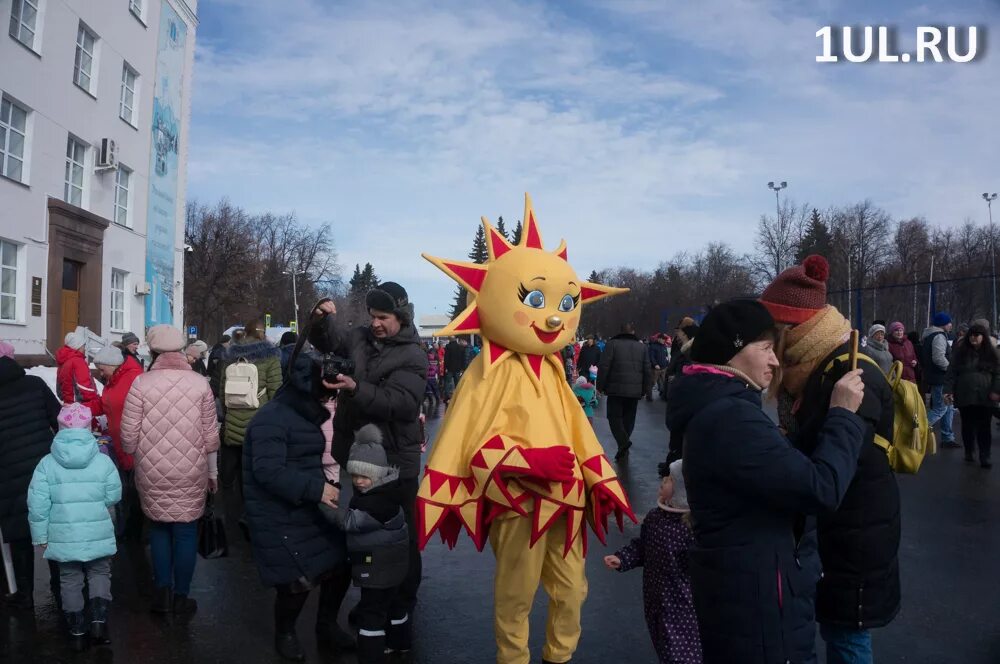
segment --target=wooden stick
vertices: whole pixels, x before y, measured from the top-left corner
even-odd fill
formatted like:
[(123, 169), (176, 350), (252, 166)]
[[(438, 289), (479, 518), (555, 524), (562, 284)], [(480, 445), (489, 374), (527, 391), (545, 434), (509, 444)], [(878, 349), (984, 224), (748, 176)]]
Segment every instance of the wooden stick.
[(850, 335), (850, 353), (849, 357), (850, 369), (852, 371), (856, 370), (858, 366), (859, 331), (855, 329), (852, 329)]

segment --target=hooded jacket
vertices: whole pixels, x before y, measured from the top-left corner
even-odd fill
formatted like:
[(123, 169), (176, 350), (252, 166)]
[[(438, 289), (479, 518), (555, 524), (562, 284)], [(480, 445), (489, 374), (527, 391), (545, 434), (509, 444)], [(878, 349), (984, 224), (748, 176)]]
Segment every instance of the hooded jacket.
[(821, 570), (813, 532), (801, 529), (802, 515), (835, 510), (848, 488), (862, 443), (864, 425), (857, 416), (844, 409), (832, 409), (823, 422), (811, 458), (795, 449), (761, 408), (761, 394), (732, 376), (701, 372), (695, 364), (678, 377), (668, 405), (668, 426), (684, 431), (684, 474), (696, 543), (689, 555), (692, 589), (706, 664), (769, 664), (808, 661), (815, 649), (814, 597)]
[[(226, 352), (221, 374), (220, 395), (224, 401), (227, 368), (240, 359), (245, 359), (257, 366), (258, 376), (258, 388), (263, 391), (259, 399), (261, 407), (273, 398), (282, 384), (281, 350), (267, 340), (252, 340), (247, 343), (233, 343)], [(242, 409), (225, 409), (223, 444), (238, 446), (243, 444), (247, 427), (250, 421), (256, 413), (257, 409), (240, 408)]]
[(888, 345), (888, 349), (894, 361), (901, 362), (903, 369), (901, 378), (916, 383), (916, 368), (913, 363), (918, 360), (917, 354), (910, 340), (905, 337), (900, 341), (891, 336), (887, 338)]
[(99, 407), (96, 403), (100, 398), (97, 392), (96, 385), (90, 371), (88, 362), (83, 351), (63, 346), (56, 352), (57, 370), (56, 384), (59, 398), (65, 403), (79, 402), (89, 407), (92, 411)]
[(114, 555), (117, 550), (113, 523), (108, 508), (121, 501), (122, 487), (117, 468), (108, 456), (100, 453), (94, 435), (86, 429), (64, 429), (54, 437), (50, 454), (43, 458), (34, 471), (28, 492), (29, 516), (32, 544), (48, 544), (43, 558), (59, 562), (86, 562)]
[(129, 471), (134, 468), (134, 458), (123, 450), (121, 439), (121, 424), (124, 407), (127, 396), (134, 380), (143, 373), (141, 366), (134, 361), (126, 360), (122, 365), (118, 366), (105, 386), (100, 398), (98, 409), (92, 413), (96, 416), (103, 414), (107, 419), (108, 433), (112, 441), (112, 449), (119, 468), (124, 471)]
[(26, 540), (30, 537), (27, 515), (28, 511), (26, 499), (32, 474), (39, 461), (48, 454), (58, 424), (56, 419), (61, 405), (44, 380), (36, 376), (30, 376), (10, 357), (0, 357), (0, 428), (2, 432), (0, 439), (0, 525), (5, 541)]
[(214, 401), (208, 382), (192, 370), (182, 352), (167, 352), (160, 355), (146, 373), (136, 377), (126, 398), (121, 427), (121, 438), (125, 453), (135, 455), (135, 478), (143, 511), (152, 520), (162, 522), (193, 522), (203, 514), (209, 477), (208, 455), (217, 451), (219, 446), (218, 426)]
[(346, 466), (355, 431), (368, 424), (376, 424), (381, 430), (389, 464), (399, 467), (401, 479), (416, 479), (420, 472), (422, 435), (418, 419), (426, 388), (427, 358), (419, 344), (419, 337), (414, 326), (403, 326), (396, 336), (378, 340), (367, 326), (343, 330), (337, 325), (336, 316), (327, 316), (313, 324), (308, 339), (321, 352), (332, 352), (340, 356), (353, 359), (356, 365), (355, 380), (358, 387), (353, 394), (341, 392), (334, 421), (333, 456), (342, 467)]
[(313, 383), (318, 377), (318, 370), (307, 353), (300, 353), (290, 370), (288, 379), (273, 400), (262, 406), (249, 424), (243, 449), (243, 476), (246, 517), (250, 530), (254, 558), (262, 581), (267, 586), (291, 584), (302, 579), (312, 582), (344, 561), (346, 557), (344, 534), (327, 522), (318, 508), (326, 481), (323, 467), (324, 435), (320, 427), (331, 415), (313, 391)]
[(646, 347), (632, 334), (619, 334), (611, 339), (602, 352), (597, 379), (597, 390), (609, 396), (639, 399), (648, 392), (652, 385), (652, 368)]

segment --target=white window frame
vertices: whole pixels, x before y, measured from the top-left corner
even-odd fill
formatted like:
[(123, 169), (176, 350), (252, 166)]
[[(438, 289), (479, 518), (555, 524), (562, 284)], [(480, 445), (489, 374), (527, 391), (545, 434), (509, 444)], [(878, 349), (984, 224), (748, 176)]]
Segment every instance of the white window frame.
[[(137, 128), (139, 77), (139, 73), (126, 62), (123, 61), (121, 84), (119, 116), (123, 120), (132, 126)], [(128, 78), (130, 74), (132, 78), (131, 88), (128, 83)], [(131, 100), (128, 99), (130, 94)]]
[[(9, 29), (10, 36), (34, 52), (38, 53), (37, 42), (39, 38), (39, 16), (41, 12), (40, 0), (12, 0)], [(34, 11), (34, 16), (29, 23), (25, 21), (25, 5)]]
[[(75, 54), (73, 80), (77, 86), (92, 96), (96, 97), (96, 87), (98, 47), (99, 37), (81, 21), (78, 26)], [(87, 37), (91, 38), (90, 51), (87, 50)]]
[[(21, 280), (22, 266), (21, 245), (0, 237), (0, 323), (16, 323), (21, 322)], [(14, 287), (12, 292), (3, 289), (3, 275), (12, 271), (14, 276)], [(3, 301), (13, 299), (13, 317), (5, 317), (3, 313)], [(8, 247), (13, 247), (14, 265), (10, 266), (3, 258), (4, 250)]]
[[(128, 285), (128, 272), (112, 268), (111, 272), (110, 289), (109, 327), (112, 332), (124, 332), (128, 323), (128, 303), (127, 299)], [(116, 315), (120, 316), (120, 320), (116, 320)], [(116, 283), (120, 278), (120, 284)], [(121, 288), (116, 288), (118, 284)]]
[[(119, 164), (115, 174), (114, 214), (112, 218), (115, 224), (131, 229), (132, 225), (131, 213), (132, 183), (133, 171), (124, 165)], [(122, 182), (124, 176), (124, 185)]]
[[(28, 146), (29, 124), (31, 111), (5, 95), (0, 95), (0, 175), (7, 178), (23, 184), (27, 183), (27, 174), (28, 162), (27, 155), (29, 151)], [(12, 121), (15, 108), (24, 113), (24, 124), (23, 129), (14, 126)], [(21, 136), (21, 150), (19, 155), (11, 152), (11, 143), (15, 135)], [(11, 173), (11, 160), (20, 162), (20, 172), (18, 177), (14, 177)]]
[[(86, 206), (87, 198), (87, 172), (88, 154), (90, 150), (88, 145), (71, 134), (68, 134), (67, 151), (65, 164), (64, 187), (64, 198), (66, 202), (81, 208)], [(78, 161), (76, 152), (73, 148), (78, 146), (82, 148), (82, 158)], [(73, 201), (71, 194), (79, 189), (79, 201)], [(80, 175), (80, 182), (78, 185), (72, 178), (78, 171)]]
[(129, 11), (139, 20), (144, 23), (143, 14), (144, 9), (142, 0), (128, 0)]

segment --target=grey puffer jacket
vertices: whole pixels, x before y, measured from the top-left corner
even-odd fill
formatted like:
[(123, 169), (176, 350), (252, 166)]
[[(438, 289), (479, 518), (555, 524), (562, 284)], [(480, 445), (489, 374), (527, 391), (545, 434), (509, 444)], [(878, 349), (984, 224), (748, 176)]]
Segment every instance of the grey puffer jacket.
[(639, 399), (648, 392), (652, 382), (652, 369), (647, 348), (632, 334), (619, 334), (608, 341), (601, 357), (597, 380), (597, 386), (599, 391), (610, 396)]
[(353, 360), (357, 366), (354, 377), (358, 387), (353, 394), (341, 392), (333, 423), (334, 435), (331, 451), (333, 458), (345, 468), (356, 431), (368, 424), (375, 424), (383, 433), (383, 444), (390, 464), (399, 468), (401, 479), (416, 479), (420, 474), (422, 438), (418, 418), (425, 391), (428, 361), (419, 344), (420, 339), (414, 327), (405, 325), (395, 337), (377, 340), (369, 327), (342, 329), (337, 323), (335, 314), (314, 322), (308, 340), (322, 353), (333, 353)]

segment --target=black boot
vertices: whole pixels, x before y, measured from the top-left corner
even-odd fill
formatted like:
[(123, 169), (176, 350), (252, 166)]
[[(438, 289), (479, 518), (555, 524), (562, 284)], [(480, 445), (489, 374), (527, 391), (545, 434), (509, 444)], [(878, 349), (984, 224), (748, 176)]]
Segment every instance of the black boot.
[(154, 589), (152, 604), (150, 609), (153, 613), (168, 614), (172, 612), (172, 601), (173, 595), (171, 587), (159, 587)]
[(93, 643), (101, 645), (109, 644), (110, 642), (108, 627), (108, 617), (110, 605), (110, 600), (103, 598), (91, 598), (90, 603), (90, 638)]
[(197, 602), (186, 595), (180, 594), (174, 594), (172, 600), (172, 610), (175, 615), (192, 614), (197, 611)]
[(282, 658), (292, 661), (301, 662), (305, 660), (305, 653), (294, 631), (286, 633), (278, 633), (275, 637), (275, 649)]
[(88, 647), (86, 628), (87, 626), (86, 617), (83, 611), (77, 612), (64, 612), (65, 619), (68, 627), (70, 646), (74, 652), (81, 652)]

